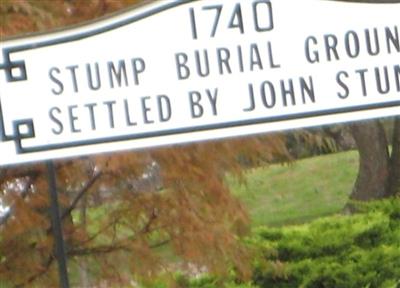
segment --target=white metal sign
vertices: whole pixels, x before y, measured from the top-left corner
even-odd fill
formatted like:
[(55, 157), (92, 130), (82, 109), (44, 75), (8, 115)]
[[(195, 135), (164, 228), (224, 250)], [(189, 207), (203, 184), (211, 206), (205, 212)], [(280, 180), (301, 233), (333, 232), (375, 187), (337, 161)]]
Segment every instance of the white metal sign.
[(78, 28), (6, 41), (0, 43), (0, 165), (4, 165), (102, 152), (218, 138), (400, 114), (400, 4), (367, 4), (314, 0), (221, 0), (173, 1), (163, 0)]

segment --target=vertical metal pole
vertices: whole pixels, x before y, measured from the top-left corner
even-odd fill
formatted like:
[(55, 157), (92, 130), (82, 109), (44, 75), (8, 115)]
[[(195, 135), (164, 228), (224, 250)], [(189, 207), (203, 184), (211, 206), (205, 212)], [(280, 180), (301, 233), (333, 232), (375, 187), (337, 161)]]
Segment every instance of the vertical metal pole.
[(60, 216), (60, 212), (56, 184), (56, 173), (53, 161), (50, 160), (46, 162), (47, 165), (48, 175), (49, 191), (51, 203), (50, 204), (50, 208), (52, 223), (52, 227), (55, 243), (55, 251), (58, 264), (59, 275), (60, 287), (65, 288), (69, 288), (69, 284), (67, 268), (67, 262), (65, 250), (65, 244), (62, 231), (62, 220)]

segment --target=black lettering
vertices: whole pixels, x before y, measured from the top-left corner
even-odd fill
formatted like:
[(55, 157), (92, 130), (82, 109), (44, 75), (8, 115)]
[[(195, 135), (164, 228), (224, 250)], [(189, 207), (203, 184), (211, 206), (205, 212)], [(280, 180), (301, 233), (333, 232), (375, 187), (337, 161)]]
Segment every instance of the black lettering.
[(134, 81), (135, 85), (139, 85), (139, 74), (143, 73), (144, 72), (146, 68), (145, 61), (141, 58), (136, 58), (132, 59), (132, 65)]
[(254, 66), (258, 66), (259, 70), (263, 70), (263, 66), (259, 50), (257, 44), (252, 43), (250, 47), (250, 70), (253, 71), (254, 71)]
[(115, 88), (114, 80), (114, 78), (117, 83), (117, 84), (120, 88), (122, 86), (122, 82), (124, 79), (125, 86), (128, 86), (128, 82), (126, 68), (125, 61), (123, 60), (119, 60), (118, 63), (118, 68), (116, 68), (114, 62), (110, 61), (108, 63), (108, 71), (111, 88)]
[[(352, 58), (357, 58), (360, 52), (360, 46), (359, 39), (357, 33), (353, 31), (350, 31), (345, 34), (345, 48), (348, 56)], [(352, 42), (352, 46), (351, 44), (350, 42)]]
[(86, 64), (86, 68), (88, 81), (88, 85), (91, 90), (97, 90), (101, 88), (101, 82), (99, 68), (99, 64), (97, 63), (94, 64), (95, 68), (96, 80), (96, 84), (94, 84), (91, 66), (90, 64)]
[(76, 73), (76, 69), (79, 67), (76, 65), (72, 65), (74, 66), (67, 66), (66, 69), (68, 69), (70, 71), (71, 75), (72, 82), (74, 90), (77, 94), (78, 90), (78, 87)]
[(210, 102), (212, 110), (213, 115), (217, 116), (217, 101), (218, 89), (214, 89), (214, 93), (213, 93), (208, 89), (206, 89), (206, 93)]
[(51, 90), (53, 94), (58, 95), (62, 94), (64, 90), (64, 86), (62, 82), (58, 79), (56, 77), (54, 74), (55, 73), (60, 74), (60, 69), (54, 67), (49, 70), (49, 76), (52, 81), (58, 86), (58, 88), (57, 90), (53, 88)]
[(231, 74), (232, 72), (229, 62), (230, 60), (230, 53), (229, 49), (225, 48), (218, 48), (217, 51), (217, 57), (219, 69), (219, 72), (222, 76), (224, 73), (224, 66), (227, 73)]
[(239, 45), (237, 46), (239, 66), (240, 72), (244, 72), (244, 67), (243, 56), (242, 47)]
[[(263, 104), (266, 108), (273, 108), (276, 104), (276, 97), (275, 90), (273, 84), (269, 81), (264, 81), (261, 85), (261, 96)], [(270, 93), (267, 93), (266, 92), (267, 88), (269, 92)], [(267, 98), (267, 94), (270, 96)], [(268, 99), (268, 98), (269, 98), (269, 102)]]
[(179, 81), (180, 80), (188, 79), (190, 75), (190, 71), (186, 64), (187, 64), (188, 58), (187, 54), (183, 53), (176, 53), (175, 56), (177, 71)]
[(399, 54), (400, 50), (400, 40), (397, 26), (394, 26), (394, 31), (390, 31), (392, 30), (388, 27), (385, 28), (386, 38), (388, 53), (392, 53), (392, 48), (390, 47), (394, 46), (393, 47)]
[(337, 51), (337, 47), (338, 41), (336, 36), (332, 34), (327, 34), (329, 35), (324, 35), (325, 46), (327, 58), (330, 62), (331, 61), (333, 56), (334, 56), (336, 60), (339, 60), (339, 56)]
[(145, 124), (150, 124), (154, 123), (154, 121), (149, 119), (148, 114), (149, 111), (151, 111), (151, 108), (146, 105), (148, 105), (147, 101), (152, 98), (148, 96), (141, 98), (141, 102), (143, 114), (143, 119)]
[(361, 85), (363, 96), (367, 96), (366, 82), (365, 75), (365, 73), (369, 70), (367, 69), (361, 69), (354, 71), (359, 75), (360, 79)]
[(344, 99), (346, 99), (349, 95), (349, 89), (348, 87), (343, 80), (342, 77), (348, 78), (349, 77), (348, 73), (344, 71), (341, 71), (337, 73), (336, 77), (336, 81), (343, 90), (343, 93), (338, 92), (337, 94), (339, 98)]
[(203, 10), (215, 10), (216, 12), (214, 19), (214, 21), (212, 31), (210, 36), (213, 38), (215, 37), (219, 22), (223, 6), (221, 5), (213, 5), (215, 6), (211, 6), (203, 7)]
[[(382, 94), (386, 94), (389, 93), (390, 89), (389, 77), (388, 72), (387, 66), (385, 66), (384, 65), (383, 70), (384, 77), (380, 77), (382, 76), (380, 71), (379, 68), (375, 68), (375, 75), (377, 88), (378, 92)], [(384, 82), (383, 80), (384, 78)]]
[(68, 107), (68, 112), (70, 124), (71, 132), (74, 133), (78, 133), (82, 131), (76, 127), (76, 122), (78, 119), (78, 118), (74, 113), (78, 107), (77, 105), (73, 105)]
[(242, 35), (244, 32), (244, 28), (242, 12), (240, 3), (237, 3), (235, 6), (231, 19), (229, 23), (228, 28), (234, 29), (238, 27)]
[(83, 105), (88, 108), (89, 112), (91, 128), (92, 130), (96, 130), (96, 125), (94, 113), (94, 107), (98, 106), (97, 105), (96, 103), (92, 103), (88, 104)]
[(273, 55), (272, 50), (272, 46), (271, 42), (268, 42), (268, 54), (270, 66), (272, 68), (279, 68), (282, 66), (279, 64), (275, 64)]
[[(202, 67), (200, 53), (199, 49), (195, 51), (195, 56), (197, 71), (199, 76), (204, 77), (208, 76), (210, 73), (209, 59), (208, 55), (208, 51), (204, 49), (203, 51), (204, 67)], [(204, 72), (202, 68), (204, 68), (205, 71)]]
[[(252, 6), (253, 10), (253, 13), (254, 25), (257, 32), (263, 32), (272, 30), (274, 26), (273, 21), (272, 5), (270, 1), (268, 0), (257, 0), (259, 1), (254, 1)], [(259, 15), (267, 16), (269, 16), (264, 18), (268, 20), (267, 22), (266, 24), (265, 22), (263, 27), (260, 23), (260, 19)], [(261, 4), (265, 4), (267, 9), (267, 12), (263, 11), (263, 13), (260, 13), (259, 9)]]
[(396, 81), (396, 87), (398, 92), (400, 92), (400, 65), (396, 65), (394, 66), (394, 70)]
[(254, 110), (255, 108), (255, 104), (254, 89), (253, 84), (249, 84), (248, 86), (249, 88), (249, 92), (250, 106), (247, 108), (243, 109), (244, 112), (249, 112)]
[(159, 114), (159, 118), (160, 122), (165, 122), (170, 120), (172, 115), (172, 112), (170, 100), (166, 95), (159, 95), (157, 98), (158, 108)]
[(288, 81), (289, 87), (286, 87), (286, 84), (284, 80), (281, 80), (280, 82), (281, 90), (284, 106), (287, 107), (288, 105), (287, 96), (289, 95), (290, 97), (292, 106), (294, 106), (296, 105), (296, 101), (295, 96), (293, 85), (293, 81), (292, 79), (288, 79)]
[(308, 99), (311, 100), (312, 103), (315, 103), (315, 94), (314, 89), (313, 78), (310, 76), (308, 80), (308, 84), (306, 81), (303, 77), (300, 77), (300, 87), (302, 92), (302, 96), (303, 104), (307, 104), (306, 96), (308, 96)]
[(116, 101), (106, 101), (102, 103), (105, 105), (106, 105), (108, 112), (110, 128), (114, 128), (115, 127), (114, 118), (114, 114), (113, 105), (115, 105)]
[(194, 118), (198, 118), (202, 116), (204, 112), (204, 110), (201, 104), (200, 103), (201, 99), (201, 95), (199, 92), (195, 91), (191, 91), (190, 93), (189, 91), (189, 97), (191, 112), (191, 117)]
[(318, 63), (319, 61), (319, 55), (317, 50), (313, 50), (311, 55), (310, 46), (310, 42), (312, 42), (312, 44), (316, 45), (318, 44), (317, 39), (313, 36), (309, 36), (311, 37), (307, 37), (305, 44), (305, 50), (306, 58), (309, 63)]
[(55, 123), (57, 127), (56, 128), (52, 128), (51, 130), (55, 135), (59, 135), (63, 132), (64, 128), (62, 123), (55, 115), (55, 113), (60, 114), (61, 114), (61, 110), (57, 107), (54, 107), (49, 110), (49, 116), (51, 120)]
[(195, 13), (193, 8), (190, 8), (189, 10), (190, 20), (192, 32), (192, 38), (194, 39), (198, 39), (197, 31), (197, 27), (196, 22)]
[[(379, 54), (380, 50), (379, 40), (378, 36), (378, 32), (377, 28), (374, 28), (373, 31), (373, 39), (374, 41), (371, 40), (370, 30), (369, 29), (365, 29), (365, 33), (367, 46), (367, 51), (369, 55), (374, 56)], [(372, 47), (372, 42), (374, 42), (374, 47)]]
[(126, 120), (126, 124), (129, 126), (136, 126), (137, 124), (137, 123), (132, 121), (130, 116), (130, 112), (128, 100), (126, 99), (124, 99), (124, 107)]

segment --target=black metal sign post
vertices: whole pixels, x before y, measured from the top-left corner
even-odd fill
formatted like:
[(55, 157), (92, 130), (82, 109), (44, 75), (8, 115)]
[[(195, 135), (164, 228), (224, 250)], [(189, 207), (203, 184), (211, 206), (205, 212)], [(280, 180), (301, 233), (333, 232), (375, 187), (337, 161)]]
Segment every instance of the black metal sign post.
[(52, 224), (52, 229), (54, 237), (55, 247), (55, 254), (58, 264), (60, 287), (65, 288), (69, 288), (69, 283), (67, 267), (67, 260), (65, 248), (65, 244), (62, 231), (62, 220), (60, 214), (57, 191), (56, 182), (56, 173), (54, 164), (52, 160), (46, 162), (47, 166), (48, 176), (49, 191), (50, 197), (50, 208)]

